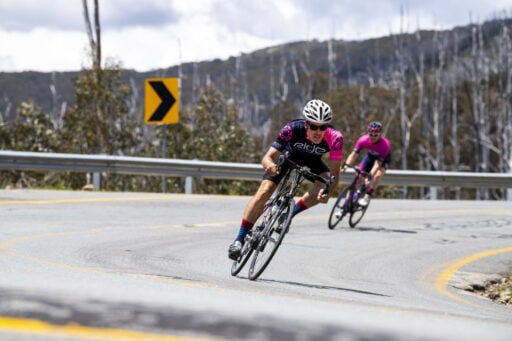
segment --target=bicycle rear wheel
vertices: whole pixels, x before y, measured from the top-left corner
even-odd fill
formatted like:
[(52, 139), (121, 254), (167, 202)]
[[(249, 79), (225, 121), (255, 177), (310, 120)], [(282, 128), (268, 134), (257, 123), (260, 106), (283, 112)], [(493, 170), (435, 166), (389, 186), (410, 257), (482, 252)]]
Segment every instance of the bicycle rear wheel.
[[(289, 200), (286, 205), (284, 205), (273, 215), (269, 219), (268, 225), (261, 234), (257, 243), (256, 243), (249, 270), (249, 280), (256, 280), (266, 268), (275, 254), (288, 230), (292, 217), (294, 202), (293, 200)], [(285, 200), (284, 198), (280, 200)]]
[(349, 191), (350, 187), (346, 187), (340, 194), (332, 208), (329, 218), (328, 225), (329, 229), (334, 229), (347, 213), (346, 208), (344, 208), (345, 205), (347, 200), (346, 199), (347, 195)]
[(349, 220), (349, 224), (351, 228), (353, 228), (360, 222), (364, 215), (369, 205), (365, 206), (362, 206), (357, 203), (354, 203), (353, 207), (353, 211), (351, 213)]

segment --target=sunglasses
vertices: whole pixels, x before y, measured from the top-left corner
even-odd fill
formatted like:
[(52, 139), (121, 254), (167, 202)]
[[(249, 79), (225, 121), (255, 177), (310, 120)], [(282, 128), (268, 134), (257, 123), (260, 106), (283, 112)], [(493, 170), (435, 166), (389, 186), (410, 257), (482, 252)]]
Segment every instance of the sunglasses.
[(325, 131), (327, 129), (328, 125), (322, 125), (320, 126), (309, 123), (308, 124), (309, 128), (314, 131), (318, 130), (319, 129), (321, 131)]
[(377, 133), (373, 133), (375, 134), (370, 133), (369, 136), (372, 137), (377, 137), (381, 134)]

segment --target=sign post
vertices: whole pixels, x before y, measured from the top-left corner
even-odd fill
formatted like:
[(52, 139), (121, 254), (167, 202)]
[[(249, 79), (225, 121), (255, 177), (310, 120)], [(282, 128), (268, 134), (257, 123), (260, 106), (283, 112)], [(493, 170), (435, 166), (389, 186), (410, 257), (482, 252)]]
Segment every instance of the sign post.
[[(144, 119), (146, 124), (156, 124), (161, 125), (162, 131), (162, 137), (163, 141), (162, 146), (162, 158), (166, 158), (166, 124), (175, 124), (179, 122), (179, 78), (152, 78), (150, 79), (146, 79), (144, 89), (145, 93), (144, 114)], [(162, 192), (166, 193), (166, 186), (165, 177), (162, 177)]]

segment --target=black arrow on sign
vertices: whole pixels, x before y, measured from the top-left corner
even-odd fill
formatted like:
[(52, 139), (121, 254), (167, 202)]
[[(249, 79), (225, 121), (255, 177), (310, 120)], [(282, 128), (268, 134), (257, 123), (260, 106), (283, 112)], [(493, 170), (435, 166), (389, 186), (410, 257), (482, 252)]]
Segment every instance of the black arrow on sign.
[(158, 95), (162, 101), (156, 110), (153, 114), (149, 119), (149, 121), (162, 121), (162, 120), (176, 101), (174, 97), (168, 90), (165, 85), (162, 81), (150, 81), (149, 83)]

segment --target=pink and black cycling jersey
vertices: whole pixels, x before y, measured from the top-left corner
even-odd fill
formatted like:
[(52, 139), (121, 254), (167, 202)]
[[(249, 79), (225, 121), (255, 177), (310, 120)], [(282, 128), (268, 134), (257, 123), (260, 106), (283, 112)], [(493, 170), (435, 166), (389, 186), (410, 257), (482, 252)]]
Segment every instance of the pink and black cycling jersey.
[(313, 143), (308, 136), (308, 131), (305, 125), (305, 119), (297, 119), (289, 122), (280, 131), (279, 135), (271, 146), (282, 152), (286, 150), (290, 152), (291, 159), (303, 165), (310, 165), (320, 161), (322, 156), (327, 153), (330, 153), (329, 158), (332, 161), (338, 161), (342, 160), (343, 152), (343, 137), (341, 133), (333, 127), (329, 125), (325, 132), (323, 140), (318, 144)]
[(371, 162), (372, 166), (375, 160), (378, 160), (382, 162), (384, 168), (386, 168), (391, 160), (390, 157), (390, 152), (391, 146), (389, 140), (381, 136), (377, 143), (373, 143), (367, 133), (360, 137), (357, 141), (354, 148), (354, 152), (358, 153), (363, 149), (367, 150), (367, 154), (364, 160), (361, 162), (360, 167), (362, 169), (361, 165), (365, 164), (364, 168), (368, 168), (368, 162)]

